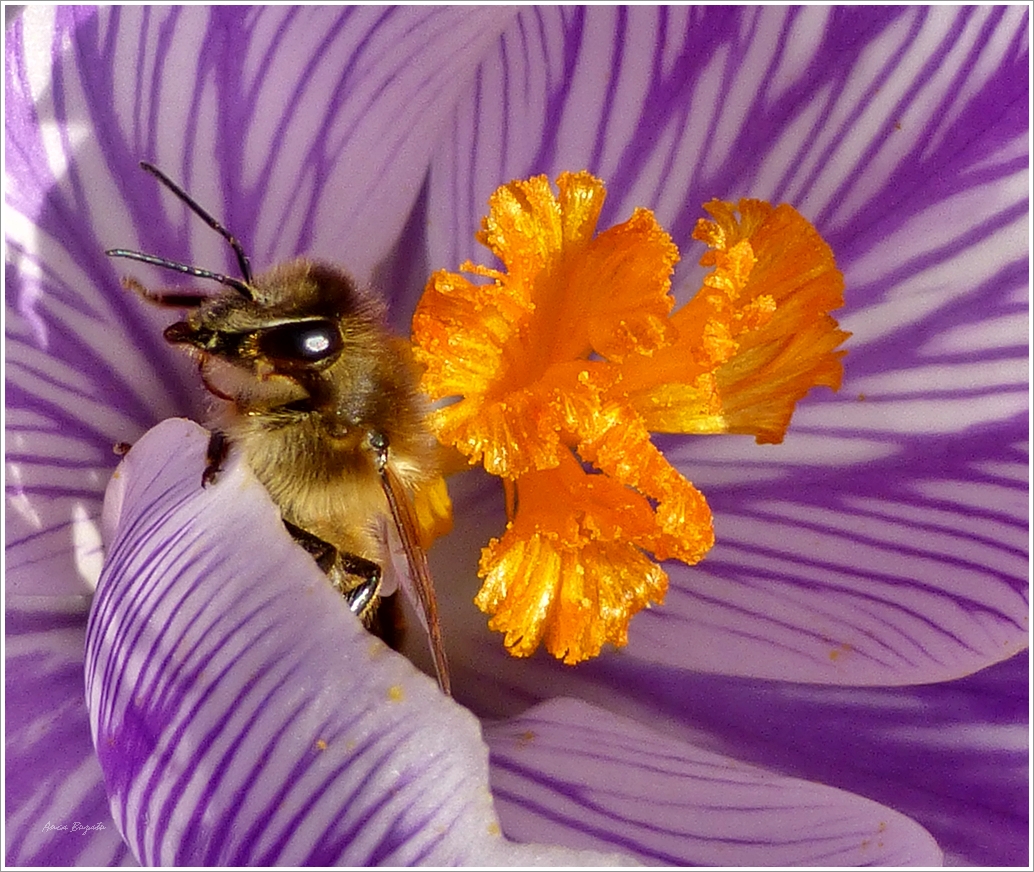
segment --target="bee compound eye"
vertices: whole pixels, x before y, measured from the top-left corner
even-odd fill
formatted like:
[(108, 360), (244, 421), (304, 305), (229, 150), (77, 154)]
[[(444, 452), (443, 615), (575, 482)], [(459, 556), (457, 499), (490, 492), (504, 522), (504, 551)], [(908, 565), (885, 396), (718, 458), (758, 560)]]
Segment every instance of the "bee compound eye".
[(262, 353), (273, 360), (289, 364), (307, 366), (327, 363), (335, 358), (341, 351), (343, 344), (341, 335), (335, 323), (328, 319), (308, 319), (288, 323), (265, 329), (260, 332), (258, 343)]

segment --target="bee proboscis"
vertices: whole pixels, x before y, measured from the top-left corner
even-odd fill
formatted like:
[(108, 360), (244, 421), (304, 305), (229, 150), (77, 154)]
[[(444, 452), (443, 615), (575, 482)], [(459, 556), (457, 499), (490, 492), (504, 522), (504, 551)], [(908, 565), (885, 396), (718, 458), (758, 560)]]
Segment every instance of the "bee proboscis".
[(254, 276), (242, 244), (178, 185), (149, 163), (140, 164), (226, 240), (236, 255), (239, 278), (136, 251), (112, 248), (107, 255), (131, 259), (218, 283), (224, 289), (216, 294), (185, 288), (150, 291), (131, 278), (122, 283), (152, 303), (188, 310), (186, 318), (164, 329), (165, 340), (186, 347), (196, 357), (203, 384), (213, 399), (209, 461), (201, 484), (213, 482), (231, 444), (240, 449), (245, 461), (270, 493), (294, 539), (307, 550), (367, 627), (374, 621), (392, 537), (397, 537), (405, 556), (410, 584), (423, 614), (440, 687), (449, 694), (450, 684), (431, 576), (417, 530), (411, 493), (437, 476), (437, 443), (424, 424), (425, 410), (407, 343), (387, 332), (382, 304), (335, 266), (299, 258)]

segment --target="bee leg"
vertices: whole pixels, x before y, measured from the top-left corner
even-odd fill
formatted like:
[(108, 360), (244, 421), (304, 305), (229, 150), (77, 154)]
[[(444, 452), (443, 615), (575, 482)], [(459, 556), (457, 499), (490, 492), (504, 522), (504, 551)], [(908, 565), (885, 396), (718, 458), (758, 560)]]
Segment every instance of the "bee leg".
[(406, 628), (404, 615), (401, 604), (401, 596), (398, 592), (385, 596), (380, 596), (367, 625), (370, 632), (379, 638), (395, 651), (400, 651), (404, 642)]
[(123, 457), (132, 449), (132, 443), (120, 441), (113, 444), (113, 453), (119, 457)]
[[(381, 567), (369, 559), (340, 551), (332, 545), (303, 529), (285, 520), (284, 524), (293, 537), (313, 558), (319, 567), (348, 603), (349, 609), (361, 619), (368, 627), (376, 612), (381, 581)], [(350, 583), (356, 578), (360, 579), (358, 584)]]
[(362, 619), (365, 625), (371, 620), (376, 610), (381, 582), (381, 566), (360, 556), (338, 552), (338, 564), (347, 574), (363, 579), (359, 584), (347, 590), (341, 591), (351, 611)]
[(305, 549), (315, 561), (324, 574), (329, 574), (332, 570), (337, 559), (337, 549), (323, 540), (284, 519), (284, 525), (295, 541)]
[(217, 431), (211, 431), (206, 454), (207, 464), (202, 476), (202, 487), (213, 484), (216, 480), (229, 451), (229, 443), (224, 433)]

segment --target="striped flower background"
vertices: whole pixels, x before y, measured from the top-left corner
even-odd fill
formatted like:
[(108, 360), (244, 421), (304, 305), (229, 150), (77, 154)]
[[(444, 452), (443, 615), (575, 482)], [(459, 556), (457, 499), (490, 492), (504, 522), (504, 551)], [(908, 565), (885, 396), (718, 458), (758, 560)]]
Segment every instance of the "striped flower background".
[[(606, 863), (788, 865), (1028, 863), (1028, 23), (1026, 8), (673, 9), (30, 8), (8, 26), (6, 48), (6, 859), (9, 864)], [(162, 287), (171, 274), (108, 260), (103, 249), (126, 246), (229, 272), (234, 262), (220, 239), (136, 167), (150, 159), (228, 223), (260, 268), (302, 253), (340, 263), (387, 295), (396, 327), (404, 333), (427, 273), (476, 255), (473, 235), (491, 190), (511, 179), (587, 168), (609, 183), (602, 227), (650, 206), (684, 252), (674, 283), (680, 300), (695, 291), (702, 273), (689, 234), (705, 200), (746, 196), (793, 203), (829, 240), (847, 282), (841, 324), (852, 333), (841, 392), (809, 395), (779, 447), (736, 438), (661, 439), (664, 450), (709, 498), (719, 544), (697, 568), (671, 566), (666, 604), (634, 619), (627, 648), (571, 670), (547, 657), (512, 660), (472, 603), (478, 549), (503, 526), (501, 498), (476, 472), (454, 480), (456, 531), (432, 550), (457, 703), (440, 697), (432, 680), (367, 637), (279, 525), (275, 511), (245, 471), (232, 465), (220, 486), (199, 490), (205, 434), (177, 417), (201, 415), (196, 370), (160, 338), (170, 313), (150, 309), (118, 285), (123, 272)], [(134, 447), (102, 504), (120, 440)], [(407, 653), (427, 669), (424, 640), (412, 631)]]

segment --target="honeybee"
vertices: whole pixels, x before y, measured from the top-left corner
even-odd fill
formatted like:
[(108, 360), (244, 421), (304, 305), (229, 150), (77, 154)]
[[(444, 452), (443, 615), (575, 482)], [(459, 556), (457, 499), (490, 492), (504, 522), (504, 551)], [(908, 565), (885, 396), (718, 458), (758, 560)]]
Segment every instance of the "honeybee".
[(386, 331), (383, 305), (337, 267), (298, 258), (255, 276), (241, 243), (179, 186), (151, 164), (140, 164), (226, 240), (237, 258), (239, 278), (131, 250), (108, 249), (109, 256), (139, 261), (217, 283), (224, 289), (214, 294), (190, 289), (149, 290), (131, 277), (122, 284), (154, 304), (189, 310), (186, 318), (165, 328), (164, 339), (185, 348), (196, 358), (203, 384), (213, 399), (209, 424), (212, 434), (202, 486), (214, 481), (232, 443), (270, 494), (292, 536), (313, 558), (367, 628), (375, 621), (383, 577), (382, 565), (390, 561), (391, 540), (401, 543), (412, 585), (426, 621), (432, 656), (441, 689), (448, 694), (450, 685), (432, 580), (419, 538), (410, 493), (437, 476), (437, 443), (424, 424), (425, 410), (407, 343)]

